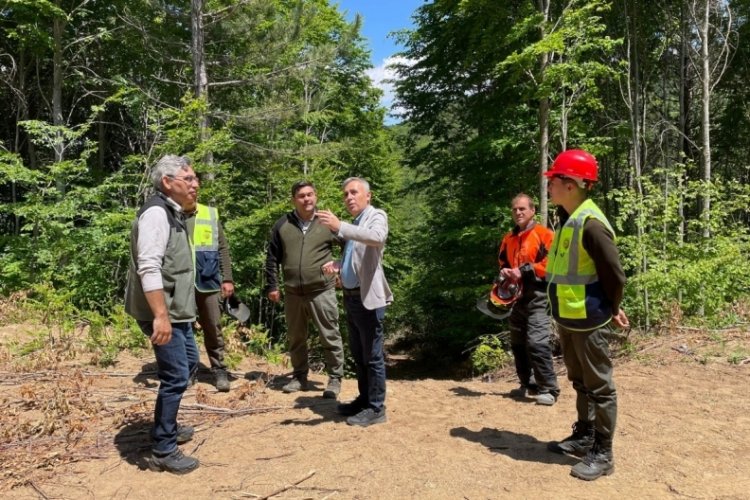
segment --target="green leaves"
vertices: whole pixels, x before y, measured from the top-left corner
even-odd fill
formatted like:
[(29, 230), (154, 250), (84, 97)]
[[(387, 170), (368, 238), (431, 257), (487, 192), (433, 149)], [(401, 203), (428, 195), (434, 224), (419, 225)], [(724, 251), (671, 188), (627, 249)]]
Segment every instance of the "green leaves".
[(8, 183), (29, 184), (33, 184), (40, 180), (42, 176), (38, 171), (31, 170), (23, 165), (23, 160), (19, 155), (5, 151), (0, 150), (0, 184)]
[[(625, 307), (635, 322), (644, 324), (647, 319), (652, 324), (669, 319), (675, 304), (686, 317), (703, 316), (703, 320), (719, 324), (730, 319), (725, 313), (728, 304), (750, 292), (750, 287), (744, 278), (743, 264), (750, 253), (750, 235), (745, 225), (732, 223), (744, 215), (750, 202), (750, 187), (733, 181), (716, 180), (709, 185), (702, 181), (680, 182), (686, 171), (677, 167), (669, 171), (657, 169), (651, 174), (642, 177), (643, 196), (638, 196), (634, 190), (624, 189), (613, 190), (610, 195), (620, 208), (615, 223), (622, 236), (618, 237), (621, 258), (630, 278), (626, 288), (627, 298)], [(713, 237), (707, 241), (703, 238), (703, 218), (685, 219), (684, 206), (692, 204), (709, 191), (714, 201), (711, 219)]]

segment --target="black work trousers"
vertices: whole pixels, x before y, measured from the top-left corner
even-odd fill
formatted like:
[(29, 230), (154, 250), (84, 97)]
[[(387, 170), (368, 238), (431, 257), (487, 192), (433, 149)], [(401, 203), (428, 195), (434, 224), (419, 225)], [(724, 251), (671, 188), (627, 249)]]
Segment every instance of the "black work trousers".
[(568, 378), (572, 383), (577, 395), (576, 406), (579, 421), (593, 422), (597, 435), (611, 442), (615, 428), (617, 416), (617, 399), (613, 376), (613, 367), (610, 357), (608, 338), (610, 327), (606, 326), (590, 331), (583, 332), (570, 330), (558, 325), (558, 330), (564, 359), (568, 374)]
[(550, 393), (557, 397), (560, 392), (552, 360), (552, 352), (550, 344), (550, 319), (547, 313), (547, 296), (544, 290), (537, 288), (524, 290), (524, 294), (514, 305), (510, 318), (511, 347), (514, 357), (517, 375), (522, 386), (535, 388), (541, 393)]

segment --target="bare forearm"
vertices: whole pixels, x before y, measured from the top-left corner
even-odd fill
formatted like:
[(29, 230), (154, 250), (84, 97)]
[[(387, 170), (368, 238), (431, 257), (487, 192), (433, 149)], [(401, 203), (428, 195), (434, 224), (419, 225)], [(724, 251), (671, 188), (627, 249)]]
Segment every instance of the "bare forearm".
[(168, 319), (168, 313), (163, 288), (155, 290), (144, 292), (146, 299), (155, 318)]
[(158, 345), (164, 345), (170, 342), (172, 335), (172, 328), (169, 317), (163, 290), (159, 289), (154, 291), (145, 292), (145, 296), (151, 310), (154, 315), (153, 326), (153, 331), (150, 339), (153, 344)]

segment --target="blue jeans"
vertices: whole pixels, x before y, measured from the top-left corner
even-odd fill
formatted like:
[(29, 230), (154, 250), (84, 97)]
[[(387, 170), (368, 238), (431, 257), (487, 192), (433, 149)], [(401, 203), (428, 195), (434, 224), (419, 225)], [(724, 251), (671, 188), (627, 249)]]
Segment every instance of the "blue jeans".
[[(153, 452), (158, 455), (166, 455), (174, 451), (177, 447), (177, 415), (183, 394), (187, 388), (190, 375), (197, 369), (199, 356), (192, 328), (191, 323), (172, 323), (172, 337), (167, 344), (159, 346), (153, 345), (158, 367), (158, 376), (160, 384), (155, 406), (154, 423), (151, 433), (153, 441)], [(153, 324), (149, 321), (138, 321), (143, 333), (150, 337), (153, 332)]]
[(355, 362), (359, 393), (358, 399), (369, 407), (377, 411), (383, 411), (386, 391), (386, 377), (384, 351), (384, 333), (383, 322), (385, 314), (385, 308), (378, 308), (374, 310), (368, 310), (363, 306), (360, 295), (344, 295), (344, 303), (349, 333), (350, 349)]

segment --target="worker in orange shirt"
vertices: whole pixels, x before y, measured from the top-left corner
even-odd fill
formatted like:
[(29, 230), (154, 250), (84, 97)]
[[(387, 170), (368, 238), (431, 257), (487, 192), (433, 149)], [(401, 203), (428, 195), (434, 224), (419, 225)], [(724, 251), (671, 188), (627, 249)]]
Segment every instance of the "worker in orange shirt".
[(518, 398), (535, 397), (537, 404), (550, 406), (555, 403), (559, 394), (559, 388), (553, 365), (550, 341), (550, 322), (547, 312), (547, 303), (545, 273), (548, 252), (554, 236), (553, 232), (535, 221), (535, 205), (530, 196), (522, 193), (514, 197), (511, 203), (512, 216), (515, 226), (503, 239), (499, 249), (498, 260), (500, 271), (499, 280), (507, 280), (519, 286), (519, 297), (514, 303), (510, 318), (511, 346), (520, 383), (520, 387), (511, 391), (511, 395)]

